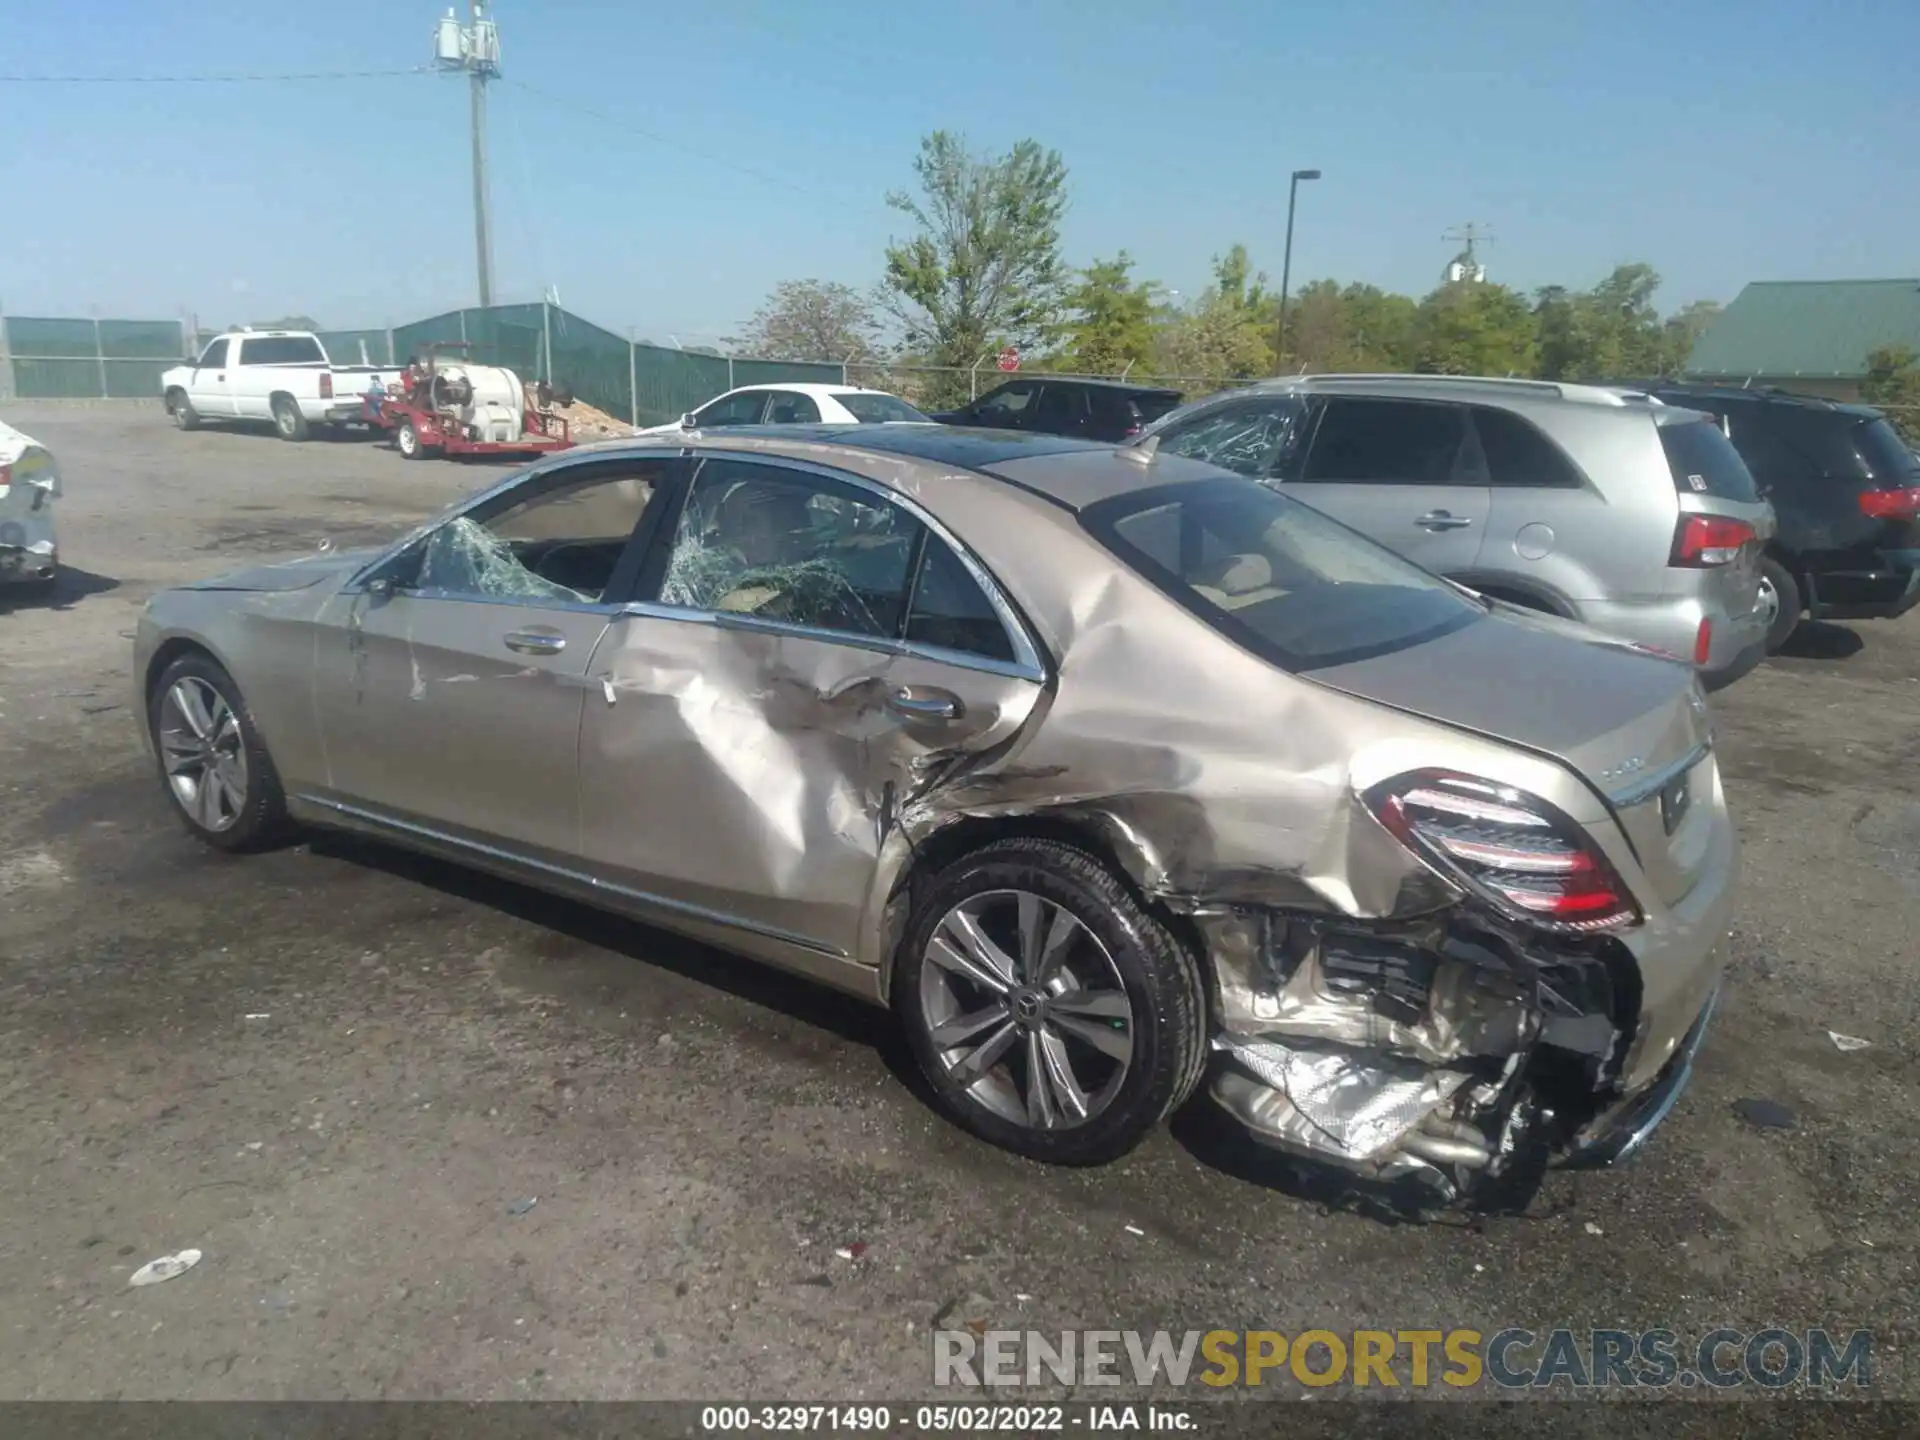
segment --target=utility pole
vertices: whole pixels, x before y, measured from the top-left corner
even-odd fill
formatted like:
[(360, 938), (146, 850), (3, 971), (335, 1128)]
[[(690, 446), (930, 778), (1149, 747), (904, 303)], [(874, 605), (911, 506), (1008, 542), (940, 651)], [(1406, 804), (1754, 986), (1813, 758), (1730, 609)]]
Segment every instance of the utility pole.
[(469, 76), (471, 96), (471, 138), (479, 303), (482, 308), (491, 306), (493, 298), (490, 207), (486, 145), (486, 85), (500, 74), (498, 26), (486, 16), (482, 0), (471, 0), (471, 23), (463, 28), (451, 7), (436, 28), (435, 62), (445, 72), (464, 72)]

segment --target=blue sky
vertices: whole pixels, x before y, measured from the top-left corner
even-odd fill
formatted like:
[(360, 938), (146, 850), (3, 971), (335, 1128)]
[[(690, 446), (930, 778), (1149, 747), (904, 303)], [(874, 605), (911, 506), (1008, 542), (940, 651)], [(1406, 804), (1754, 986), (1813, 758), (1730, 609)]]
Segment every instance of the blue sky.
[[(1205, 284), (1210, 256), (1241, 240), (1277, 282), (1290, 169), (1320, 167), (1326, 178), (1303, 188), (1292, 273), (1425, 292), (1451, 253), (1441, 233), (1467, 219), (1491, 226), (1490, 277), (1520, 286), (1593, 283), (1618, 261), (1648, 260), (1667, 278), (1662, 304), (1731, 297), (1747, 279), (1894, 276), (1920, 272), (1920, 116), (1911, 57), (1920, 52), (1920, 6), (1909, 0), (1609, 0), (1605, 3), (1292, 3), (1255, 0), (971, 0), (965, 4), (737, 0), (720, 7), (585, 0), (501, 0), (505, 81), (491, 88), (497, 297), (532, 298), (553, 284), (568, 307), (612, 329), (693, 344), (731, 332), (778, 280), (812, 276), (864, 285), (877, 279), (886, 238), (904, 229), (882, 196), (908, 184), (919, 136), (941, 126), (994, 150), (1026, 136), (1061, 150), (1071, 173), (1065, 251), (1078, 264), (1126, 248), (1143, 274), (1189, 294)], [(420, 73), (387, 78), (220, 85), (0, 84), (0, 302), (10, 314), (196, 315), (222, 324), (306, 311), (330, 327), (405, 322), (474, 299), (466, 83)], [(429, 0), (202, 0), (186, 7), (104, 0), (63, 8), (7, 0), (0, 73), (143, 75), (391, 69), (426, 63), (438, 7)]]

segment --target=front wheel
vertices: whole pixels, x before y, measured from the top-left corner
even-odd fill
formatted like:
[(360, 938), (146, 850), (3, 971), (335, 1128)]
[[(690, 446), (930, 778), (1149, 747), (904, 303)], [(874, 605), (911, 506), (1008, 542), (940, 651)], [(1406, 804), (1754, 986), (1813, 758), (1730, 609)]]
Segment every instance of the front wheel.
[(180, 431), (192, 431), (200, 426), (200, 417), (184, 392), (176, 391), (169, 396), (168, 407), (174, 423)]
[(1056, 1164), (1100, 1164), (1125, 1155), (1193, 1093), (1206, 1061), (1205, 1007), (1195, 958), (1105, 865), (1084, 852), (1056, 842), (1024, 839), (988, 845), (943, 870), (915, 911), (896, 959), (892, 999), (918, 1061), (943, 1109), (972, 1133), (1017, 1153)]
[(289, 824), (281, 782), (250, 710), (231, 676), (208, 656), (195, 654), (175, 660), (156, 682), (149, 710), (154, 746), (169, 799), (191, 835), (214, 848), (236, 853), (265, 847), (283, 836)]
[(1788, 568), (1770, 554), (1761, 558), (1759, 586), (1756, 605), (1767, 618), (1768, 624), (1765, 640), (1766, 654), (1775, 654), (1782, 648), (1798, 626), (1804, 606), (1804, 600), (1798, 583)]

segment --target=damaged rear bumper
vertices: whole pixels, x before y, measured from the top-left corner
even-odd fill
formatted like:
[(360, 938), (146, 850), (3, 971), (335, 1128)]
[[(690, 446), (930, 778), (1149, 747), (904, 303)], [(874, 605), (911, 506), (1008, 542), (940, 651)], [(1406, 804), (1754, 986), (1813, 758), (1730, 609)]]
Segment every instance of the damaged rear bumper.
[(1693, 1061), (1703, 1043), (1721, 993), (1717, 985), (1653, 1085), (1637, 1094), (1626, 1098), (1588, 1124), (1576, 1136), (1561, 1163), (1564, 1168), (1600, 1168), (1625, 1161), (1637, 1152), (1666, 1118), (1690, 1081)]

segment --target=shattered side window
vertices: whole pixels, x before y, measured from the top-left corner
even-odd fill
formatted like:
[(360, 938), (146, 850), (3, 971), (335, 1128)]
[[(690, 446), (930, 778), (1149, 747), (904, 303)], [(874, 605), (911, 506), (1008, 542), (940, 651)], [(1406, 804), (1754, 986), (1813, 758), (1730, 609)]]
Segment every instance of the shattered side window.
[(701, 610), (751, 615), (776, 621), (879, 638), (899, 637), (924, 527), (902, 511), (851, 486), (766, 465), (713, 460), (703, 466), (683, 510), (660, 593), (661, 603)]
[(1160, 450), (1210, 463), (1248, 477), (1263, 479), (1279, 474), (1281, 462), (1292, 442), (1300, 406), (1296, 400), (1286, 399), (1265, 402), (1234, 403), (1196, 416), (1163, 432)]
[(588, 595), (545, 579), (523, 566), (508, 542), (469, 518), (460, 516), (433, 533), (425, 549), (418, 584), (424, 590), (491, 598), (543, 598), (577, 603), (588, 599)]
[(483, 520), (462, 514), (435, 529), (426, 540), (416, 584), (420, 589), (485, 599), (594, 603), (601, 600), (622, 554), (657, 490), (656, 466), (637, 471), (601, 472), (579, 482), (552, 486)]

